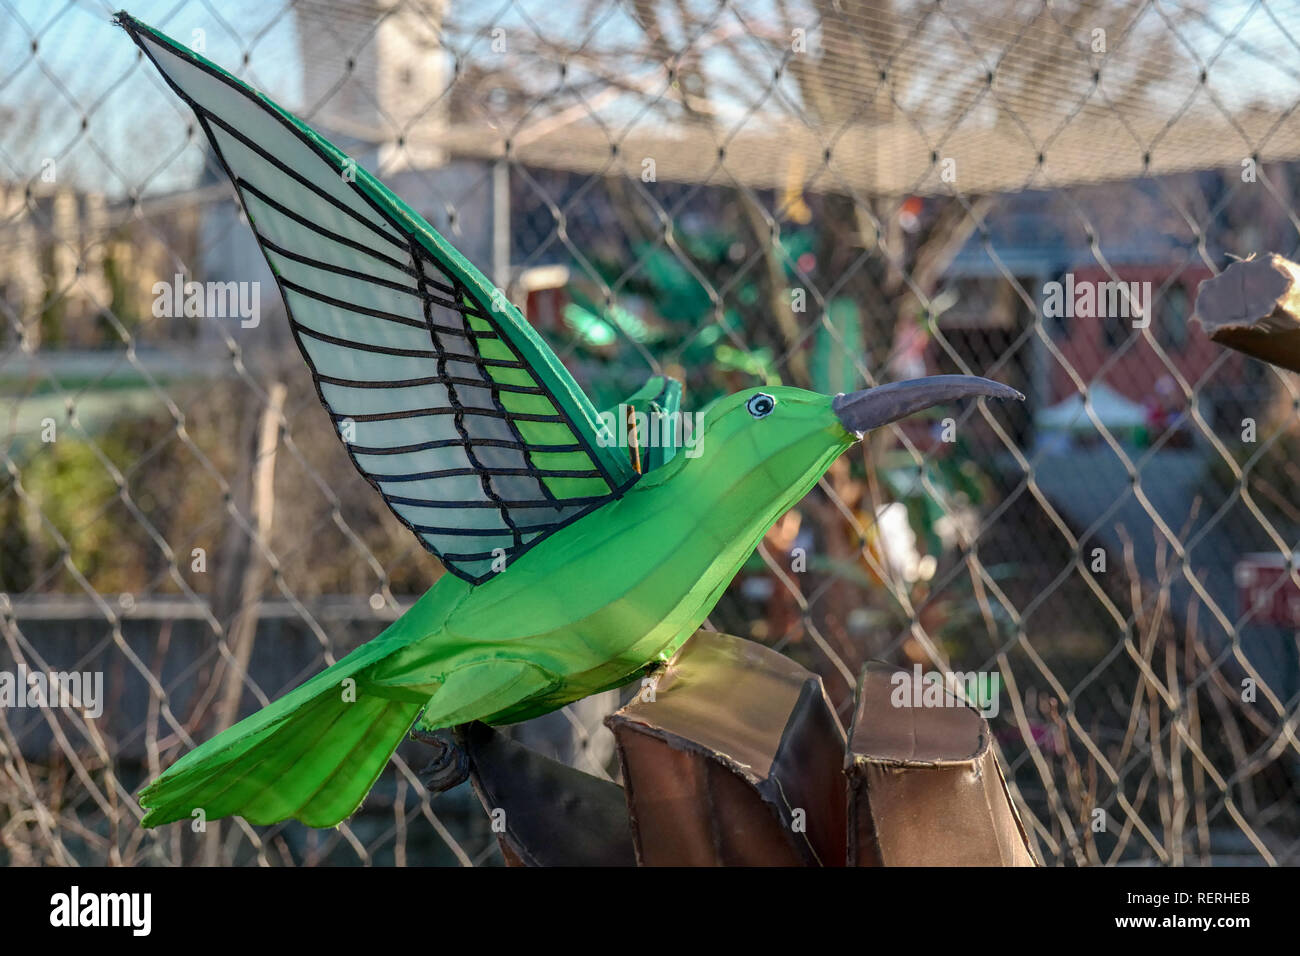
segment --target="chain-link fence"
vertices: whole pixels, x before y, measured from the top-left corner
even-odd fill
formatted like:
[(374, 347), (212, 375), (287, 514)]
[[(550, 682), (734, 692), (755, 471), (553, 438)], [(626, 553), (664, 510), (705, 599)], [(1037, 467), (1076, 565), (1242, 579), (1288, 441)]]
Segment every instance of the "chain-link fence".
[[(710, 626), (771, 645), (819, 672), (843, 717), (865, 659), (997, 675), (989, 723), (1039, 856), (1049, 863), (1300, 863), (1300, 613), (1297, 388), (1292, 377), (1217, 348), (1190, 318), (1197, 285), (1239, 255), (1297, 250), (1300, 177), (1300, 7), (1282, 2), (687, 0), (292, 2), (280, 5), (156, 2), (130, 10), (296, 111), (396, 189), (517, 302), (602, 409), (660, 372), (683, 380), (689, 409), (734, 389), (778, 381), (832, 393), (931, 371), (997, 377), (1027, 393), (1023, 407), (971, 407), (888, 428), (834, 465), (816, 491), (776, 525), (712, 614)], [(143, 831), (133, 793), (179, 755), (378, 632), (442, 573), (349, 465), (312, 390), (263, 260), (198, 126), (97, 2), (0, 2), (0, 465), (0, 682), (0, 857), (12, 863), (499, 863), (497, 846), (467, 786), (431, 797), (417, 778), (421, 747), (405, 743), (360, 812), (336, 831), (232, 823)], [(602, 718), (619, 704), (609, 693), (514, 730), (531, 744), (598, 775), (619, 774)], [(24, 695), (25, 673), (84, 674), (80, 709)], [(190, 281), (229, 287), (231, 308), (218, 317), (186, 308)]]

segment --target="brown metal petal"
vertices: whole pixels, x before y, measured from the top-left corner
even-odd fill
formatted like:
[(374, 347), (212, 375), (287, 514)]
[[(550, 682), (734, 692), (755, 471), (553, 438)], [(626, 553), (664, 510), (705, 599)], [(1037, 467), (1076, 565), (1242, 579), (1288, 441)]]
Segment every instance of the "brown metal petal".
[(868, 662), (860, 679), (846, 767), (849, 777), (849, 864), (860, 866), (1036, 866), (1026, 831), (1014, 805), (991, 747), (988, 721), (978, 712), (945, 691), (946, 706), (895, 706), (895, 692), (894, 675), (909, 673), (881, 662)]
[(844, 734), (816, 675), (766, 647), (728, 635), (700, 630), (686, 644), (658, 680), (653, 701), (641, 697), (606, 720), (618, 743), (639, 863), (649, 865), (843, 865), (845, 859)]

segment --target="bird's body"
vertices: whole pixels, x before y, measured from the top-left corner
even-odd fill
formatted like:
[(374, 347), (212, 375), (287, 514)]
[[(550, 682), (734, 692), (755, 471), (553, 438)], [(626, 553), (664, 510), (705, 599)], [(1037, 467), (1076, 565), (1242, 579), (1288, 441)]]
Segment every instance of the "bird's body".
[[(116, 19), (191, 108), (233, 183), (284, 300), (291, 328), (327, 411), (354, 464), (400, 520), (449, 571), (387, 630), (302, 685), (189, 752), (140, 793), (146, 827), (201, 815), (207, 820), (237, 814), (256, 824), (295, 818), (314, 826), (333, 826), (355, 811), (408, 730), (444, 728), (475, 720), (504, 724), (534, 717), (601, 690), (621, 686), (672, 654), (699, 627), (764, 534), (866, 430), (942, 401), (976, 395), (1017, 396), (1016, 391), (982, 379), (949, 375), (834, 397), (786, 387), (751, 389), (722, 398), (703, 413), (704, 424), (685, 455), (638, 440), (619, 448), (587, 397), (515, 307), (420, 216), (327, 140), (247, 85), (163, 34), (121, 12)], [(633, 411), (675, 412), (681, 387), (657, 377), (628, 402)]]
[[(763, 436), (746, 427), (745, 393), (731, 397), (706, 426), (697, 458), (678, 455), (616, 498), (553, 535), (481, 585), (447, 574), (383, 633), (295, 690), (182, 758), (159, 781), (184, 780), (190, 768), (206, 768), (150, 810), (150, 825), (187, 817), (199, 806), (209, 818), (237, 812), (254, 823), (269, 823), (292, 816), (315, 826), (332, 825), (354, 810), (413, 721), (427, 731), (475, 720), (506, 724), (539, 716), (590, 694), (627, 684), (654, 662), (668, 659), (705, 619), (734, 575), (775, 520), (814, 485), (827, 466), (856, 439), (830, 416), (828, 397), (789, 388), (771, 390), (799, 427), (766, 433), (788, 452), (787, 461), (805, 463), (800, 475), (772, 467)], [(295, 768), (295, 790), (281, 774), (287, 763)]]
[[(807, 433), (793, 432), (795, 457), (808, 464), (802, 477), (770, 469), (765, 458), (749, 454), (729, 454), (728, 444), (755, 440), (744, 428), (728, 430), (728, 419), (745, 424), (739, 406), (730, 416), (720, 408), (718, 426), (705, 429), (700, 458), (679, 457), (644, 477), (623, 494), (547, 539), (489, 582), (475, 586), (445, 576), (409, 613), (428, 634), (392, 654), (375, 672), (382, 684), (418, 687), (416, 694), (433, 695), (420, 724), (428, 730), (477, 718), (492, 723), (526, 720), (598, 691), (623, 685), (654, 661), (667, 659), (703, 622), (738, 569), (773, 522), (808, 491), (828, 466), (854, 440), (840, 425), (807, 416)], [(473, 713), (449, 712), (438, 701), (440, 682), (487, 662), (521, 661), (545, 688), (518, 699), (502, 699), (500, 710)], [(795, 389), (773, 389), (789, 410), (799, 401), (828, 412), (829, 399)]]

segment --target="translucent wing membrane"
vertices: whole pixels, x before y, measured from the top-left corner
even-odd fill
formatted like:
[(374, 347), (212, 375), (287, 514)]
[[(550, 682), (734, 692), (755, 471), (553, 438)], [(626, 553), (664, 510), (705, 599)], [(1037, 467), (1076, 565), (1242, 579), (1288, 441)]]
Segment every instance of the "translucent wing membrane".
[(452, 572), (477, 583), (553, 531), (616, 495), (636, 478), (624, 453), (597, 440), (602, 425), (586, 396), (514, 307), (421, 217), (327, 141), (267, 99), (180, 45), (123, 13), (117, 18), (180, 96), (191, 106), (234, 183), (284, 298), (293, 331), (325, 405), (356, 466), (383, 496), (391, 509)]

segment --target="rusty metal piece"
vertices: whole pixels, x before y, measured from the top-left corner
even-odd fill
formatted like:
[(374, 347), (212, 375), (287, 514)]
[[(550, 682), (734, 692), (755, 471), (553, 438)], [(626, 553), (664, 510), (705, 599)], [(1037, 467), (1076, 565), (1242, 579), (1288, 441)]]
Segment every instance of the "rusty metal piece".
[(605, 722), (615, 734), (622, 766), (638, 862), (643, 865), (841, 865), (845, 864), (844, 733), (817, 675), (767, 647), (729, 635), (700, 630), (683, 647), (650, 687)]
[(1219, 275), (1200, 284), (1194, 312), (1213, 341), (1291, 371), (1300, 371), (1300, 266), (1273, 253), (1260, 257), (1234, 262)]
[(496, 831), (507, 866), (632, 866), (636, 864), (623, 789), (618, 785), (546, 758), (486, 725), (478, 722), (457, 729), (457, 739), (469, 758), (471, 783)]
[(990, 745), (991, 734), (985, 717), (945, 689), (943, 706), (911, 706), (907, 693), (896, 698), (909, 703), (895, 707), (895, 674), (912, 675), (888, 664), (869, 661), (860, 679), (845, 768), (849, 778), (848, 840), (850, 866), (972, 865), (977, 866), (1036, 866), (1029, 840)]

